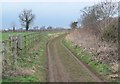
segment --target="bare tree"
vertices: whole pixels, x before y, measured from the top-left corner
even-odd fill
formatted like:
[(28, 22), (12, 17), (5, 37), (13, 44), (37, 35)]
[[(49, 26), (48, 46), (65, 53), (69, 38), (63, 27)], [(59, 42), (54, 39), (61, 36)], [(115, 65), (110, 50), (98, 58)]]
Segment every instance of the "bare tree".
[[(90, 28), (91, 25), (91, 28), (99, 28), (101, 30), (103, 28), (106, 28), (106, 25), (108, 25), (111, 19), (111, 17), (113, 17), (117, 12), (117, 3), (116, 2), (112, 2), (112, 0), (111, 1), (105, 0), (105, 1), (89, 7), (86, 7), (82, 10), (80, 11), (83, 13), (81, 17), (81, 22), (82, 26), (85, 26)], [(100, 22), (103, 22), (101, 21), (105, 22), (104, 25), (104, 26), (105, 27), (101, 26)]]
[(117, 4), (117, 2), (112, 2), (112, 0), (104, 0), (106, 1), (102, 2), (99, 4), (97, 5), (100, 5), (100, 9), (101, 11), (100, 12), (102, 20), (103, 19), (104, 19), (114, 16), (117, 12), (117, 7), (118, 9)]
[(84, 26), (91, 25), (95, 25), (95, 24), (100, 18), (100, 13), (99, 15), (100, 12), (99, 5), (92, 5), (94, 6), (86, 7), (82, 10), (80, 11), (83, 13), (81, 17), (81, 21), (80, 21), (83, 27)]
[(78, 22), (75, 21), (70, 24), (70, 25), (72, 29), (78, 28), (77, 27)]
[(47, 29), (48, 30), (52, 30), (53, 29), (52, 26), (48, 26)]
[(35, 17), (35, 16), (36, 15), (32, 14), (32, 10), (23, 10), (22, 13), (19, 14), (20, 22), (21, 20), (21, 25), (25, 27), (26, 29), (27, 30), (28, 30)]
[(104, 20), (104, 24), (103, 31), (107, 26), (108, 25), (109, 25), (112, 19), (110, 18), (112, 17), (116, 14), (118, 9), (118, 5), (117, 2), (112, 2), (112, 0), (105, 0), (105, 1), (100, 3), (99, 6), (100, 4), (100, 9), (99, 7), (100, 11), (100, 14), (101, 18), (99, 19)]
[(12, 25), (12, 30), (15, 31), (16, 24), (13, 22)]

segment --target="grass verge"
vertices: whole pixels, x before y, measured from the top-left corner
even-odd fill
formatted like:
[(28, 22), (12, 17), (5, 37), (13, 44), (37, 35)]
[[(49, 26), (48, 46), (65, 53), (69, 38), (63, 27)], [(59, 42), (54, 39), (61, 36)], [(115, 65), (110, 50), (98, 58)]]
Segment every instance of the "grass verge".
[(74, 44), (73, 43), (69, 41), (64, 39), (63, 42), (64, 45), (75, 55), (78, 59), (83, 61), (85, 64), (89, 65), (92, 70), (96, 72), (94, 73), (96, 73), (101, 76), (101, 75), (104, 76), (110, 73), (109, 67), (105, 64), (102, 64), (96, 61), (97, 60), (92, 60), (90, 54), (88, 54), (85, 50), (78, 46), (74, 46)]

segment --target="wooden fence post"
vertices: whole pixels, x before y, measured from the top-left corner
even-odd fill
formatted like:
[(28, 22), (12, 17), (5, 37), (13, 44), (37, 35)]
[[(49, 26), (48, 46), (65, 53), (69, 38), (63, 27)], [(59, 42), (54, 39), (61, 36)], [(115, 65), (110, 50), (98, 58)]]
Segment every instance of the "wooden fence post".
[(11, 43), (12, 40), (10, 34), (9, 37), (9, 47), (11, 51), (12, 45), (12, 41)]
[(24, 37), (24, 45), (26, 51), (26, 34)]
[(17, 46), (19, 47), (16, 47), (20, 50), (22, 50), (22, 36), (20, 34), (18, 37), (18, 45)]
[(4, 65), (5, 53), (5, 43), (6, 42), (2, 41), (2, 64)]
[(41, 36), (40, 32), (41, 33), (40, 31), (39, 34), (39, 41), (41, 37)]
[(29, 50), (31, 47), (31, 45), (30, 42), (31, 44), (30, 40), (31, 42), (30, 37), (30, 33), (28, 37), (29, 41), (28, 39), (29, 43)]
[(35, 39), (35, 35), (33, 33), (33, 39), (34, 37), (33, 43), (34, 45)]
[(30, 34), (30, 39), (31, 41), (30, 42), (32, 48), (32, 34)]
[(17, 36), (15, 36), (13, 37), (14, 49), (14, 69), (16, 69), (17, 61)]
[(32, 45), (33, 47), (34, 39), (34, 35), (32, 33)]

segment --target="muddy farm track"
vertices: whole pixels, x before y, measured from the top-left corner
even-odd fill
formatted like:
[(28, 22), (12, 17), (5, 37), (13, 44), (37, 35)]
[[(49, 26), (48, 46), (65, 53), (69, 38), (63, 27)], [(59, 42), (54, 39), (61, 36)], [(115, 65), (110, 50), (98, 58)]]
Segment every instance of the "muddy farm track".
[(101, 82), (101, 80), (93, 73), (79, 60), (62, 44), (62, 40), (64, 36), (64, 35), (57, 37), (50, 41), (49, 42), (47, 45), (48, 62), (48, 82)]

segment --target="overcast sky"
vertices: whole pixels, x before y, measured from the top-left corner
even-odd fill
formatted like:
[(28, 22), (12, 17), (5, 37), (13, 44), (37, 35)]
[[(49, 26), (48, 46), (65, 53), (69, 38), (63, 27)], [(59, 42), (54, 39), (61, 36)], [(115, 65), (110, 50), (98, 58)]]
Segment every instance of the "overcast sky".
[(68, 0), (70, 1), (66, 0), (5, 0), (1, 0), (2, 4), (2, 7), (0, 2), (0, 7), (2, 10), (0, 15), (0, 17), (2, 13), (2, 28), (7, 29), (5, 28), (10, 28), (12, 23), (15, 23), (17, 27), (18, 28), (22, 27), (20, 26), (20, 22), (18, 16), (20, 12), (24, 9), (32, 9), (33, 14), (37, 15), (36, 16), (35, 20), (34, 21), (33, 26), (40, 26), (38, 27), (45, 26), (61, 27), (65, 27), (68, 28), (71, 22), (77, 20), (79, 17), (80, 19), (80, 10), (86, 6), (90, 6), (94, 4), (99, 2), (101, 0), (79, 0), (81, 1), (75, 0)]

